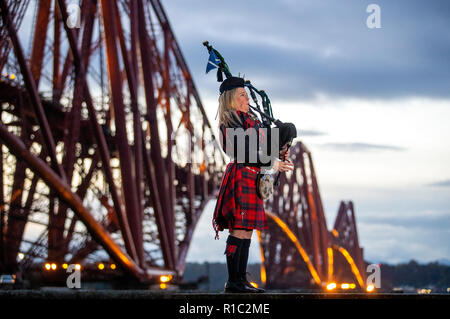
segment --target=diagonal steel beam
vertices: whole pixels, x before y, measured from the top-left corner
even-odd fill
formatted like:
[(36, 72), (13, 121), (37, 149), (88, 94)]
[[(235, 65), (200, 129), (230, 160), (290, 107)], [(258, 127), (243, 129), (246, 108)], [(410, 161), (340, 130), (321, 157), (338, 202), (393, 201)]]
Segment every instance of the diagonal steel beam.
[[(136, 163), (136, 174), (138, 193), (138, 199), (141, 192), (139, 185), (141, 180), (140, 173), (145, 167), (145, 171), (149, 185), (150, 192), (154, 206), (153, 205), (156, 220), (162, 253), (166, 266), (173, 270), (175, 263), (170, 252), (170, 243), (168, 237), (167, 227), (164, 221), (164, 214), (161, 205), (161, 198), (159, 194), (157, 184), (153, 167), (143, 140), (142, 124), (140, 118), (140, 114), (137, 101), (138, 81), (136, 74), (138, 70), (134, 68), (137, 67), (137, 61), (133, 61), (136, 57), (137, 52), (133, 52), (133, 48), (129, 53), (126, 48), (125, 40), (117, 5), (115, 5), (115, 17), (122, 57), (127, 77), (128, 85), (130, 89), (131, 102), (131, 106), (133, 113), (133, 120), (135, 136), (135, 146), (134, 144)], [(137, 12), (133, 12), (137, 9), (136, 2), (130, 2), (130, 12), (135, 14), (134, 17), (137, 17)], [(132, 27), (137, 27), (137, 20)], [(137, 37), (136, 33), (131, 37)]]
[[(137, 1), (138, 7), (139, 45), (140, 49), (142, 68), (146, 72), (143, 72), (144, 89), (145, 93), (147, 108), (147, 112), (146, 117), (150, 127), (151, 141), (151, 153), (152, 161), (155, 166), (155, 174), (159, 185), (162, 207), (165, 213), (163, 216), (167, 231), (168, 238), (170, 243), (174, 242), (173, 237), (174, 231), (170, 227), (170, 216), (173, 212), (173, 208), (170, 204), (168, 193), (168, 182), (166, 173), (166, 164), (163, 160), (161, 154), (161, 147), (156, 112), (157, 105), (154, 94), (154, 85), (152, 75), (153, 70), (152, 61), (152, 52), (149, 41), (146, 28), (143, 1)], [(176, 260), (174, 251), (172, 248), (169, 253), (172, 254), (171, 260)], [(172, 244), (169, 245), (173, 248)]]
[[(163, 87), (166, 109), (165, 118), (167, 130), (167, 153), (166, 164), (168, 183), (168, 191), (169, 202), (171, 207), (175, 207), (175, 190), (174, 183), (175, 167), (171, 155), (173, 146), (172, 135), (173, 131), (171, 117), (171, 110), (170, 97), (171, 93), (170, 82), (170, 48), (171, 37), (170, 36), (167, 24), (163, 25), (164, 41), (164, 52), (163, 83)], [(171, 239), (171, 249), (175, 250), (175, 235), (171, 233), (175, 231), (175, 221), (174, 209), (168, 215), (170, 235)]]
[[(76, 151), (75, 149), (77, 141), (79, 141), (80, 134), (81, 112), (84, 93), (84, 84), (83, 80), (79, 75), (75, 79), (75, 86), (73, 92), (72, 108), (68, 114), (68, 124), (69, 130), (66, 131), (64, 135), (64, 154), (62, 162), (64, 167), (69, 184), (71, 184), (76, 156)], [(90, 50), (96, 7), (96, 3), (90, 0), (82, 2), (85, 8), (84, 19), (84, 28), (81, 43), (81, 51), (84, 58), (84, 65), (88, 65), (90, 54)], [(67, 207), (64, 205), (58, 205), (58, 211), (55, 219), (56, 225), (59, 229), (63, 230), (67, 214)], [(57, 237), (56, 239), (60, 244), (66, 243), (63, 231), (55, 232)], [(64, 257), (61, 253), (67, 250), (65, 246), (64, 249), (59, 249), (56, 260), (60, 260)]]
[(58, 10), (56, 10), (57, 6), (57, 1), (55, 0), (54, 5), (55, 10), (54, 10), (53, 45), (53, 64), (52, 87), (52, 99), (55, 104), (58, 100), (57, 95), (59, 90), (58, 88), (60, 81), (61, 76), (60, 69), (60, 53), (61, 45), (60, 41), (61, 33), (61, 25), (60, 27), (61, 19), (60, 14)]
[(170, 246), (167, 232), (165, 222), (162, 206), (161, 199), (162, 198), (159, 192), (158, 185), (153, 167), (147, 150), (144, 144), (142, 144), (143, 150), (144, 166), (146, 175), (149, 182), (150, 195), (152, 200), (156, 223), (157, 225), (161, 248), (166, 267), (174, 270), (175, 264), (173, 259), (173, 254), (171, 254)]
[(144, 215), (144, 210), (142, 205), (143, 193), (143, 185), (142, 181), (143, 171), (143, 164), (142, 143), (143, 145), (141, 115), (138, 106), (138, 79), (136, 75), (137, 70), (134, 69), (132, 59), (136, 58), (135, 53), (129, 52), (126, 47), (124, 34), (117, 4), (114, 0), (113, 5), (115, 22), (117, 27), (117, 35), (119, 39), (120, 49), (122, 55), (122, 59), (125, 69), (131, 100), (131, 110), (133, 114), (133, 122), (134, 142), (133, 149), (135, 164), (135, 173), (136, 191), (138, 207), (137, 208), (140, 213), (139, 219), (143, 221)]
[(114, 20), (114, 8), (111, 1), (107, 0), (101, 0), (102, 16), (103, 17), (107, 59), (110, 87), (112, 102), (114, 108), (116, 133), (116, 141), (118, 148), (120, 160), (120, 165), (125, 202), (128, 217), (136, 250), (140, 263), (141, 267), (145, 267), (143, 244), (143, 237), (141, 213), (139, 209), (135, 179), (135, 171), (131, 165), (132, 156), (127, 136), (125, 117), (125, 109), (122, 88), (121, 72), (119, 64), (119, 58), (117, 50), (117, 27)]
[(313, 196), (317, 213), (319, 233), (319, 242), (322, 259), (322, 274), (327, 273), (329, 268), (328, 265), (328, 256), (327, 249), (329, 246), (329, 233), (327, 229), (326, 224), (324, 212), (320, 195), (320, 192), (316, 176), (311, 152), (309, 150), (307, 153), (310, 165), (310, 170), (312, 186)]
[(36, 83), (36, 87), (38, 87), (40, 78), (43, 61), (46, 37), (49, 20), (50, 13), (51, 1), (45, 0), (39, 0), (37, 21), (34, 36), (32, 52), (30, 61), (31, 61), (30, 65), (34, 80)]
[[(126, 248), (128, 253), (132, 256), (134, 260), (138, 259), (135, 245), (132, 236), (130, 227), (119, 195), (116, 188), (110, 165), (110, 156), (108, 150), (107, 145), (103, 131), (97, 121), (97, 116), (87, 84), (85, 67), (78, 48), (77, 45), (76, 37), (73, 30), (69, 28), (65, 22), (64, 24), (64, 28), (66, 32), (74, 63), (79, 77), (84, 80), (85, 100), (89, 115), (91, 126), (98, 144), (100, 154), (102, 162), (102, 167), (109, 186), (116, 213), (118, 218)], [(57, 0), (60, 13), (63, 21), (67, 21), (68, 17), (66, 5), (64, 0)]]
[[(92, 158), (92, 161), (88, 172), (81, 183), (76, 192), (78, 196), (82, 199), (86, 198), (85, 197), (92, 178), (96, 169), (99, 159), (98, 151)], [(66, 250), (63, 255), (65, 255), (69, 247), (69, 244), (72, 238), (75, 229), (75, 225), (78, 219), (75, 215), (72, 219), (70, 224), (67, 230), (67, 234), (64, 240), (64, 249)]]
[(145, 272), (131, 259), (129, 255), (122, 250), (109, 235), (107, 231), (94, 219), (89, 210), (84, 207), (82, 201), (77, 195), (73, 193), (70, 186), (63, 180), (43, 161), (28, 151), (26, 147), (18, 137), (8, 131), (7, 127), (2, 123), (0, 123), (0, 138), (12, 153), (29, 165), (30, 169), (40, 176), (43, 181), (55, 192), (56, 196), (67, 204), (84, 223), (91, 234), (118, 264), (125, 270), (137, 278), (141, 278), (145, 277)]
[(56, 155), (55, 144), (47, 119), (38, 94), (36, 84), (33, 78), (25, 58), (22, 47), (19, 40), (9, 12), (9, 10), (5, 0), (0, 0), (1, 15), (3, 20), (4, 25), (8, 30), (9, 35), (14, 48), (16, 57), (18, 61), (26, 88), (35, 111), (42, 133), (45, 142), (44, 145), (51, 160), (51, 164), (53, 168), (63, 180), (66, 180), (65, 172), (60, 164), (58, 163)]

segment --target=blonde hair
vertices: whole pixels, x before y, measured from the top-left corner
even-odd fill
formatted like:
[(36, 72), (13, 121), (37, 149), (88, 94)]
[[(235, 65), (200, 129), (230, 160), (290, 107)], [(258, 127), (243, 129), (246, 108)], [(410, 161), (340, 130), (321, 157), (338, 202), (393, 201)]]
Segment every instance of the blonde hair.
[(233, 127), (240, 126), (243, 124), (239, 116), (236, 111), (235, 106), (235, 98), (237, 89), (235, 88), (230, 90), (225, 91), (220, 95), (219, 100), (219, 128), (222, 123), (227, 127)]

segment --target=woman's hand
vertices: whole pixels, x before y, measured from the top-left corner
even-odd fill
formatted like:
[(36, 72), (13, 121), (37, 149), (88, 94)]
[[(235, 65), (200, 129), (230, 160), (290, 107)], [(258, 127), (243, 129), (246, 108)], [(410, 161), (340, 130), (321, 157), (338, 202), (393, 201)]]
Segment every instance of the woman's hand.
[(294, 170), (294, 166), (292, 162), (288, 159), (285, 161), (280, 161), (279, 164), (279, 170), (283, 172), (292, 171)]
[(293, 171), (294, 167), (293, 163), (288, 159), (285, 161), (276, 160), (273, 166), (274, 169), (282, 172)]
[(290, 149), (287, 149), (286, 145), (280, 152), (280, 157), (281, 161), (276, 161), (276, 169), (283, 172), (289, 171), (293, 171), (294, 167), (293, 163), (290, 161), (289, 157), (290, 153)]

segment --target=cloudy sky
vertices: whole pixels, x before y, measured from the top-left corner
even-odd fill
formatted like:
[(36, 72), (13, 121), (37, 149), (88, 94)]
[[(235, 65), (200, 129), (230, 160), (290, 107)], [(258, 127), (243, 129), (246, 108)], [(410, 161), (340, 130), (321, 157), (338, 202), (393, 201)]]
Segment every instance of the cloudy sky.
[[(424, 262), (450, 257), (450, 104), (450, 1), (369, 1), (355, 0), (351, 1), (251, 0), (244, 1), (164, 0), (163, 4), (212, 124), (218, 125), (214, 118), (217, 109), (218, 87), (214, 72), (204, 75), (208, 55), (201, 42), (207, 40), (225, 56), (233, 74), (245, 75), (257, 88), (264, 89), (270, 96), (275, 117), (295, 124), (300, 131), (300, 138), (312, 152), (329, 230), (334, 223), (340, 200), (353, 200), (361, 245), (365, 250), (365, 259), (372, 262), (400, 263), (413, 259)], [(214, 241), (211, 225), (211, 216), (214, 205), (212, 201), (205, 211), (195, 235), (187, 261), (224, 261), (222, 253), (227, 233), (222, 233), (221, 241)], [(370, 14), (365, 10), (373, 2), (381, 9), (381, 28), (368, 28), (366, 22)], [(250, 261), (258, 261), (258, 251), (254, 243)]]

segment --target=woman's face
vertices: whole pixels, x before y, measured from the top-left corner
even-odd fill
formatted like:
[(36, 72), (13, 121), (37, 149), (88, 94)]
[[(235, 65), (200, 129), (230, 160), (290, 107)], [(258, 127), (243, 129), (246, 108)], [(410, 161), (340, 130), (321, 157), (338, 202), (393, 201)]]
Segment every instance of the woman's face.
[(234, 107), (235, 109), (243, 112), (247, 112), (249, 109), (249, 98), (245, 89), (245, 88), (238, 87), (236, 90), (234, 105)]

